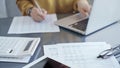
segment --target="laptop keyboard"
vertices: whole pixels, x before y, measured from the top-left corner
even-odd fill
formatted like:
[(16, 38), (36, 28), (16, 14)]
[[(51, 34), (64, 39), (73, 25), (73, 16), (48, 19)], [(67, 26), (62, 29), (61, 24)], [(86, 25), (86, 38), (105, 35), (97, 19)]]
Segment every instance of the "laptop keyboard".
[(75, 28), (79, 30), (85, 31), (88, 23), (89, 18), (85, 19), (76, 23), (69, 25), (71, 27)]

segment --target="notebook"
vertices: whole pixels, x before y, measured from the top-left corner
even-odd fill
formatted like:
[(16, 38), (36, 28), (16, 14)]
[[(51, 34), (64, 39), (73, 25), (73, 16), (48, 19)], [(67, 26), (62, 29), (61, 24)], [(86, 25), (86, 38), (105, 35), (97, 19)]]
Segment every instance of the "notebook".
[(21, 62), (25, 63), (29, 62), (31, 55), (32, 57), (40, 41), (40, 38), (33, 38), (19, 37), (6, 37), (0, 36), (0, 61), (9, 62)]
[(44, 46), (44, 52), (45, 56), (49, 56), (48, 57), (53, 59), (66, 65), (72, 68), (120, 68), (120, 66), (118, 62), (114, 56), (109, 57), (111, 58), (105, 59), (101, 59), (99, 58), (98, 60), (97, 56), (103, 51), (112, 47), (108, 44), (104, 42), (86, 42), (84, 43), (63, 43), (59, 44), (47, 45)]
[(95, 32), (108, 26), (111, 25), (117, 21), (120, 20), (120, 13), (119, 15), (120, 10), (118, 6), (120, 6), (120, 0), (94, 0), (93, 6), (91, 11), (90, 16), (82, 17), (82, 15), (78, 14), (80, 13), (70, 16), (66, 17), (55, 22), (56, 25), (60, 26), (73, 31), (83, 34), (83, 35), (87, 35)]

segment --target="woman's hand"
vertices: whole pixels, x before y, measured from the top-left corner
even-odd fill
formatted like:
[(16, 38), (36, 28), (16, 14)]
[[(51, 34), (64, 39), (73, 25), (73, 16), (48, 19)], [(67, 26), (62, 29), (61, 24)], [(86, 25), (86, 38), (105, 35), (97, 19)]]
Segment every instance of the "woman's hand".
[(79, 0), (77, 3), (78, 7), (78, 11), (84, 16), (88, 16), (90, 12), (91, 8), (91, 7), (87, 0)]
[(31, 12), (30, 15), (33, 19), (34, 21), (39, 22), (44, 20), (47, 14), (47, 11), (44, 9), (39, 9), (35, 7), (33, 7)]

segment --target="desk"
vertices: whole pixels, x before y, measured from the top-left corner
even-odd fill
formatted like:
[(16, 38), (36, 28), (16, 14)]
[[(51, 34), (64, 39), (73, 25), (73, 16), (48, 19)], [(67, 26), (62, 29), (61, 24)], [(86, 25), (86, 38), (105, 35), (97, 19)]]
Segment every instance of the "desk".
[[(41, 41), (36, 51), (35, 52), (34, 57), (33, 55), (30, 61), (31, 62), (36, 59), (42, 56), (43, 54), (43, 48), (40, 52), (40, 47), (41, 49), (42, 45), (52, 44), (61, 43), (77, 42), (92, 41), (107, 41), (109, 43), (117, 43), (114, 41), (120, 42), (120, 36), (119, 38), (120, 30), (120, 23), (117, 23), (100, 31), (86, 37), (86, 36), (81, 35), (77, 33), (75, 33), (69, 30), (63, 29), (65, 28), (60, 28), (60, 32), (54, 33), (42, 33), (26, 34), (7, 34), (9, 28), (13, 18), (4, 18), (0, 19), (0, 36), (5, 36), (20, 37), (41, 37)], [(4, 62), (0, 62), (0, 68), (20, 68), (24, 66), (25, 65), (27, 64), (21, 63), (12, 63)], [(59, 16), (58, 14), (58, 18), (61, 18), (60, 14)], [(64, 15), (61, 16), (64, 17)], [(65, 16), (67, 16), (66, 14)]]
[[(40, 51), (41, 46), (43, 45), (52, 44), (60, 43), (75, 42), (83, 42), (84, 40), (84, 36), (81, 35), (77, 33), (75, 33), (71, 31), (67, 30), (63, 28), (60, 28), (60, 32), (56, 33), (41, 33), (27, 34), (16, 34), (18, 35), (12, 34), (7, 34), (9, 28), (13, 18), (4, 18), (0, 19), (0, 36), (5, 36), (20, 37), (41, 37), (41, 41), (34, 55), (31, 59), (30, 62), (31, 62), (36, 59), (43, 55), (43, 49)], [(27, 64), (21, 63), (12, 63), (4, 62), (0, 62), (0, 68), (20, 68), (24, 66), (25, 65)], [(59, 18), (59, 15), (58, 16)]]
[(106, 28), (95, 33), (91, 35), (86, 37), (85, 40), (86, 42), (90, 42), (95, 41), (96, 42), (101, 41), (105, 42), (104, 41), (112, 45), (113, 47), (119, 45), (120, 43), (120, 21), (118, 22), (117, 22), (114, 24)]

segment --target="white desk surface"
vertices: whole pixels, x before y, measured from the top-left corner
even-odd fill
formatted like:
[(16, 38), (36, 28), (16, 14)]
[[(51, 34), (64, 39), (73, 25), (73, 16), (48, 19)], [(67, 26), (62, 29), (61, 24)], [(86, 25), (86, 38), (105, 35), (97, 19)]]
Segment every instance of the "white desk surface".
[(112, 45), (113, 46), (118, 46), (116, 45), (120, 44), (120, 21), (108, 27), (106, 27), (106, 28), (101, 30), (86, 37), (85, 39), (86, 43), (87, 41), (91, 42), (89, 41), (95, 41), (93, 42), (98, 41), (104, 41)]

